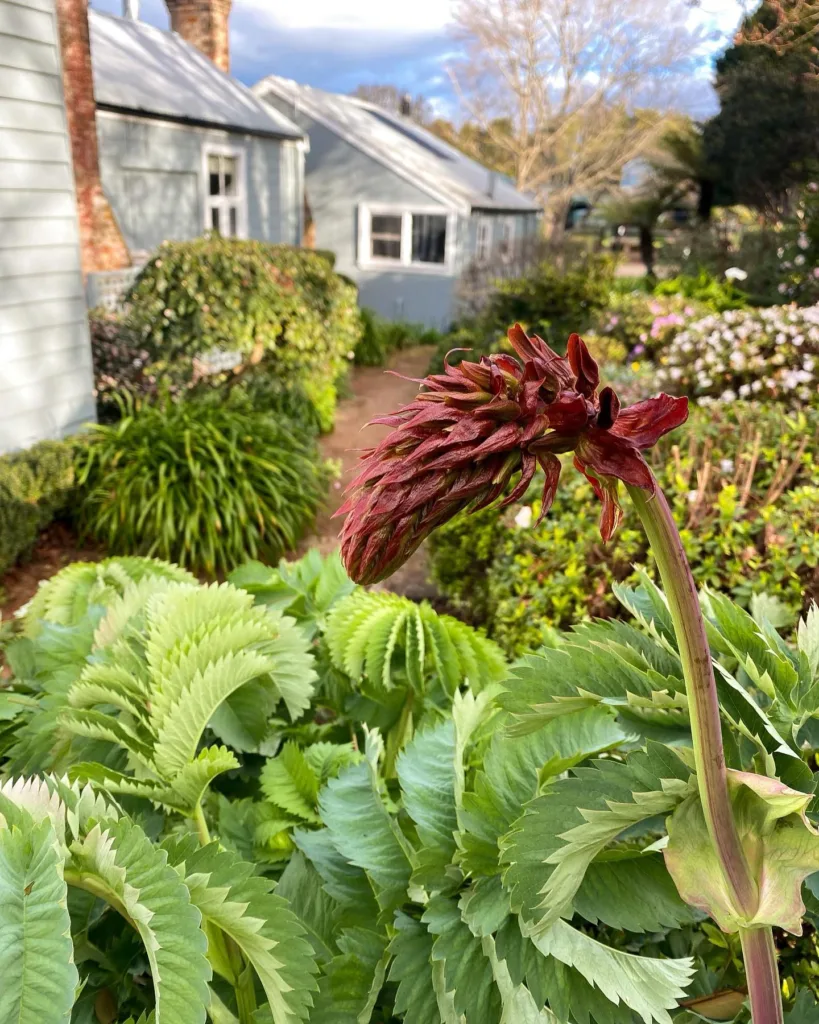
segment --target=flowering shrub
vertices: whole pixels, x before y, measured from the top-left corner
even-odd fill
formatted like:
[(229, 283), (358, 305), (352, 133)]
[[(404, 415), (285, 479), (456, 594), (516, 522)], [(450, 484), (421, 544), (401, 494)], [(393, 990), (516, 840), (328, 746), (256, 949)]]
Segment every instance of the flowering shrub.
[(608, 306), (595, 325), (593, 335), (620, 343), (629, 359), (636, 360), (652, 357), (669, 343), (691, 318), (706, 315), (708, 307), (697, 300), (688, 299), (678, 294), (655, 296), (636, 291), (625, 294), (612, 293)]
[(706, 404), (710, 401), (732, 402), (737, 398), (766, 397), (796, 405), (807, 403), (816, 398), (819, 373), (816, 362), (819, 355), (819, 305), (800, 309), (793, 306), (751, 310), (731, 310), (696, 321), (676, 336), (663, 354), (659, 379), (660, 386), (694, 397)]

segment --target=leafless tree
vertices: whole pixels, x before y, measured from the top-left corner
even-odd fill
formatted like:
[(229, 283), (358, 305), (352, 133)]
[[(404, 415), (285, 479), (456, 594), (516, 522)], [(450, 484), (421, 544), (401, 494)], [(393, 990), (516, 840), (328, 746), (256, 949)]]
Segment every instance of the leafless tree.
[(511, 172), (519, 188), (535, 194), (545, 205), (553, 239), (560, 239), (572, 198), (579, 195), (593, 201), (619, 183), (624, 165), (641, 156), (666, 127), (661, 105), (670, 106), (672, 85), (689, 72), (701, 52), (704, 36), (690, 25), (690, 0), (458, 0), (455, 10), (456, 26), (465, 44), (465, 58), (451, 68), (452, 79), (469, 118), (477, 123)]
[[(795, 49), (809, 47), (815, 58), (819, 52), (819, 0), (766, 0), (763, 10), (745, 18), (735, 37), (735, 44), (761, 44), (770, 47), (781, 56)], [(819, 73), (819, 63), (815, 59), (811, 71), (814, 75)]]

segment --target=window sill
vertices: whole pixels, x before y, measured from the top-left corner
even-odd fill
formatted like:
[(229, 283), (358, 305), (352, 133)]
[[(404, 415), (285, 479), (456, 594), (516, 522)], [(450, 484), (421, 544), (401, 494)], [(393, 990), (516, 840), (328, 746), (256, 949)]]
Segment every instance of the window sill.
[(433, 276), (455, 276), (454, 267), (448, 264), (420, 264), (416, 263), (406, 264), (396, 261), (385, 260), (359, 261), (355, 264), (360, 271), (384, 271), (405, 274), (415, 274)]

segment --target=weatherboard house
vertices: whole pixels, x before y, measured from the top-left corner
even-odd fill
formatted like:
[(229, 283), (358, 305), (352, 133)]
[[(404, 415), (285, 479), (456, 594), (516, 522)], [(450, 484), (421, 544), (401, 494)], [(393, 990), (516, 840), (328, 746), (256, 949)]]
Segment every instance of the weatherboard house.
[(269, 107), (299, 126), (309, 137), (305, 171), (305, 196), (315, 228), (315, 247), (336, 253), (336, 269), (356, 281), (361, 303), (391, 320), (405, 320), (437, 327), (449, 326), (454, 314), (458, 279), (469, 265), (486, 261), (499, 252), (509, 252), (537, 234), (540, 209), (535, 201), (517, 191), (510, 179), (492, 172), (410, 120), (355, 97), (334, 94), (271, 75), (253, 86), (254, 93)]

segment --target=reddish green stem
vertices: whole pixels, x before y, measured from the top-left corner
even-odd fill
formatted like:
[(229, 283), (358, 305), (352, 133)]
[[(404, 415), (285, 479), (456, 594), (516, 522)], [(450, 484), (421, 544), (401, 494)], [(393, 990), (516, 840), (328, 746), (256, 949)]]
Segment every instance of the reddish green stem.
[[(686, 688), (699, 792), (706, 822), (734, 906), (744, 917), (753, 918), (758, 902), (758, 891), (738, 834), (729, 795), (718, 698), (709, 645), (696, 588), (678, 530), (667, 502), (658, 485), (653, 496), (637, 486), (628, 488), (635, 507), (641, 519), (657, 564), (676, 634)], [(781, 996), (771, 929), (743, 931), (742, 945), (753, 953), (750, 959), (746, 950), (746, 966), (754, 1024), (782, 1024)]]

